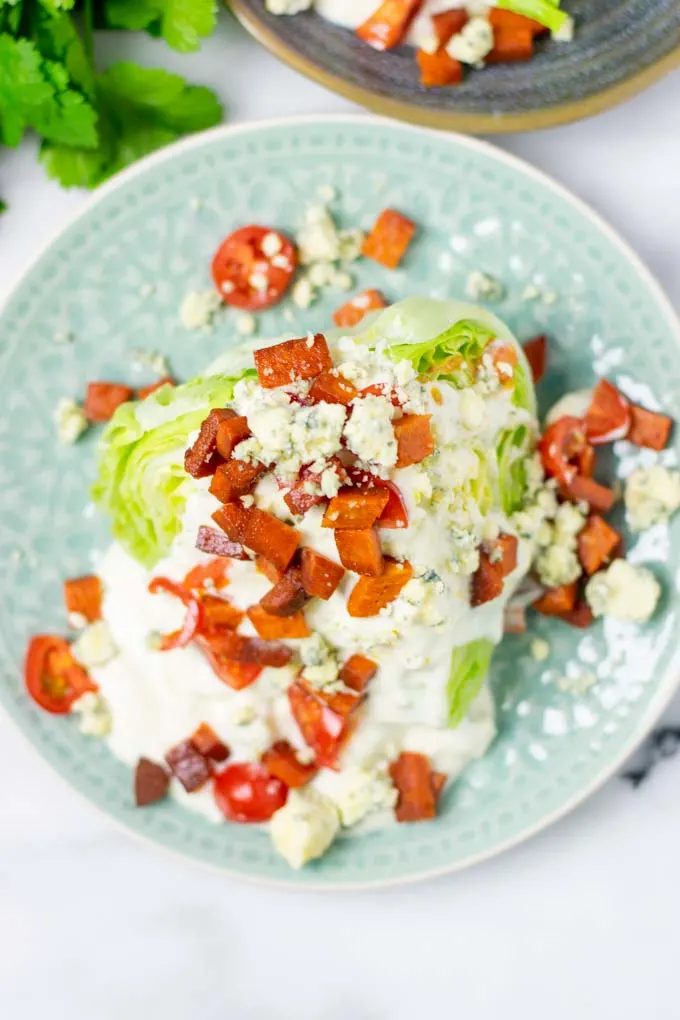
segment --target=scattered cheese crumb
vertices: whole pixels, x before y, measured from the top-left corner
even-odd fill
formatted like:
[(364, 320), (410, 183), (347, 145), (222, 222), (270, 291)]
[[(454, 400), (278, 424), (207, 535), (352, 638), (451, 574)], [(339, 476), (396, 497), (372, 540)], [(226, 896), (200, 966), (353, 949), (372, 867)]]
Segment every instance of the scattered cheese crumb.
[(291, 298), (293, 302), (298, 308), (303, 309), (309, 308), (316, 298), (316, 293), (308, 277), (301, 276), (292, 287)]
[(547, 640), (536, 636), (531, 642), (530, 647), (530, 654), (533, 659), (538, 662), (544, 661), (550, 656), (550, 646)]
[(72, 704), (71, 711), (81, 716), (79, 726), (80, 732), (86, 735), (104, 737), (110, 732), (112, 725), (112, 718), (109, 706), (105, 698), (99, 692), (86, 692)]
[(615, 619), (642, 623), (647, 621), (654, 613), (661, 594), (661, 588), (652, 572), (645, 567), (635, 566), (622, 559), (616, 559), (606, 569), (598, 572), (589, 579), (585, 589), (585, 596), (595, 616), (609, 616)]
[(72, 645), (73, 656), (87, 669), (104, 665), (118, 654), (118, 650), (114, 642), (107, 624), (103, 621), (96, 621), (83, 629)]
[(244, 336), (252, 336), (255, 332), (257, 323), (255, 317), (249, 313), (243, 313), (236, 319), (236, 330), (239, 335)]
[(206, 330), (210, 328), (216, 313), (222, 304), (219, 294), (213, 289), (202, 291), (190, 291), (185, 295), (180, 308), (180, 320), (183, 326), (190, 330)]
[(340, 820), (337, 808), (329, 798), (310, 787), (290, 790), (286, 805), (273, 814), (270, 825), (270, 833), (274, 846), (292, 868), (298, 869), (308, 861), (322, 856), (333, 841), (340, 827)]
[(54, 415), (54, 419), (56, 423), (59, 441), (66, 444), (73, 444), (90, 426), (81, 405), (69, 398), (62, 398), (58, 403)]
[(628, 523), (633, 531), (641, 531), (660, 523), (666, 523), (680, 506), (680, 472), (667, 469), (662, 465), (658, 464), (648, 468), (640, 467), (634, 470), (627, 480), (625, 490), (625, 503)]
[(156, 290), (156, 286), (151, 283), (145, 283), (141, 285), (139, 291), (141, 298), (147, 298), (154, 294)]
[(271, 13), (275, 15), (294, 15), (303, 11), (310, 9), (314, 0), (266, 0), (266, 9)]
[(472, 65), (479, 65), (493, 48), (494, 42), (493, 28), (485, 17), (472, 17), (458, 34), (454, 35), (447, 45), (446, 50), (450, 56), (464, 63)]
[(64, 344), (71, 343), (74, 338), (72, 333), (66, 330), (56, 330), (53, 335), (53, 342), (57, 344)]
[(465, 286), (465, 292), (468, 297), (475, 301), (484, 300), (491, 302), (496, 302), (502, 300), (505, 295), (505, 287), (499, 280), (487, 273), (477, 270), (473, 270), (468, 275)]
[(557, 686), (562, 690), (569, 693), (577, 694), (581, 694), (597, 683), (597, 676), (593, 673), (589, 672), (585, 672), (574, 676), (562, 676), (556, 682)]

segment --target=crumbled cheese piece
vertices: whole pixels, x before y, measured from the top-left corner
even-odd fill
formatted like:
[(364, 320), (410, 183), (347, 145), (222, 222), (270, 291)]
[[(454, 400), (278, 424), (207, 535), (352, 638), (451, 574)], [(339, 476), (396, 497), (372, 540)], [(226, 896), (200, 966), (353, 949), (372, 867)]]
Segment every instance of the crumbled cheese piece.
[(54, 415), (54, 419), (57, 426), (57, 431), (60, 442), (67, 444), (75, 443), (78, 439), (89, 427), (89, 423), (82, 406), (70, 398), (61, 398), (58, 403)]
[(555, 41), (562, 42), (573, 42), (575, 27), (575, 22), (572, 16), (568, 15), (564, 22), (556, 31), (552, 32), (552, 37)]
[(281, 252), (282, 246), (282, 241), (280, 235), (275, 232), (270, 231), (262, 238), (261, 247), (263, 254), (269, 258), (271, 258)]
[(633, 531), (641, 531), (660, 523), (666, 523), (680, 506), (680, 473), (658, 464), (648, 468), (640, 467), (634, 470), (627, 480), (625, 490), (625, 503), (628, 523)]
[(72, 704), (71, 711), (80, 715), (79, 729), (82, 734), (102, 737), (107, 735), (111, 730), (112, 724), (112, 718), (109, 706), (105, 698), (99, 692), (86, 692)]
[(349, 766), (340, 773), (332, 787), (331, 794), (338, 809), (342, 826), (349, 827), (355, 825), (370, 813), (377, 810), (391, 810), (397, 802), (398, 793), (390, 779), (385, 772), (374, 771), (356, 766)]
[(337, 189), (328, 183), (327, 185), (321, 185), (317, 190), (317, 194), (322, 201), (327, 204), (333, 202), (337, 197)]
[(294, 15), (311, 8), (314, 0), (266, 0), (266, 9), (271, 13), (275, 15)]
[(333, 841), (340, 827), (340, 820), (337, 808), (329, 798), (310, 787), (290, 790), (286, 804), (273, 815), (270, 825), (270, 833), (274, 846), (292, 868), (300, 868), (308, 861), (322, 856)]
[(315, 687), (322, 688), (337, 686), (339, 670), (335, 651), (319, 632), (314, 632), (310, 637), (300, 642), (299, 651), (300, 660), (303, 666), (302, 673), (305, 679)]
[(570, 583), (578, 579), (581, 574), (582, 570), (576, 551), (568, 546), (559, 544), (551, 544), (541, 551), (536, 560), (536, 569), (541, 582), (551, 588)]
[(215, 315), (222, 303), (219, 295), (215, 289), (201, 291), (190, 291), (185, 295), (180, 308), (180, 319), (183, 326), (190, 330), (208, 330), (211, 326)]
[(362, 254), (362, 249), (365, 238), (364, 232), (359, 228), (348, 228), (340, 231), (338, 237), (338, 257), (341, 262), (352, 262), (357, 260)]
[(593, 673), (589, 672), (585, 672), (574, 676), (562, 676), (556, 682), (558, 687), (565, 692), (576, 694), (581, 694), (597, 683), (597, 676)]
[(151, 350), (138, 349), (133, 352), (133, 359), (135, 368), (144, 369), (149, 369), (160, 377), (167, 376), (171, 374), (170, 366), (167, 357), (160, 352)]
[(481, 63), (494, 46), (494, 37), (493, 28), (485, 17), (472, 17), (458, 34), (454, 35), (447, 45), (446, 50), (450, 56), (466, 64), (477, 65)]
[(141, 298), (147, 298), (151, 296), (155, 293), (156, 289), (155, 285), (147, 282), (141, 285), (139, 291)]
[(358, 457), (368, 470), (374, 470), (382, 476), (395, 465), (397, 458), (397, 444), (392, 423), (395, 410), (390, 400), (380, 396), (369, 394), (353, 402), (351, 415), (344, 429), (344, 433), (348, 449)]
[(73, 342), (74, 338), (73, 334), (69, 331), (65, 330), (56, 330), (53, 335), (53, 341), (55, 344), (62, 345)]
[(307, 276), (302, 276), (294, 283), (291, 293), (291, 299), (296, 306), (301, 309), (306, 309), (313, 303), (316, 297), (316, 292), (310, 280)]
[(432, 55), (436, 53), (440, 46), (440, 40), (434, 33), (421, 37), (419, 45), (421, 50), (427, 54)]
[(500, 281), (491, 275), (476, 269), (468, 274), (465, 286), (465, 292), (468, 297), (475, 301), (484, 300), (491, 302), (496, 302), (502, 300), (505, 294), (505, 287)]
[(255, 270), (248, 278), (249, 285), (255, 290), (262, 294), (266, 292), (268, 287), (268, 278), (265, 272), (262, 272)]
[(114, 642), (108, 626), (105, 621), (100, 620), (93, 623), (83, 629), (72, 645), (73, 656), (85, 667), (90, 668), (104, 665), (118, 654), (118, 650)]
[(547, 640), (536, 636), (531, 642), (530, 647), (530, 654), (533, 659), (538, 662), (544, 661), (550, 656), (550, 646)]
[(635, 566), (622, 559), (616, 559), (604, 570), (598, 572), (589, 579), (585, 589), (586, 598), (595, 616), (609, 616), (615, 619), (636, 622), (646, 622), (653, 614), (661, 594), (661, 587), (651, 571), (644, 567)]
[(477, 432), (482, 430), (486, 424), (488, 417), (487, 407), (485, 402), (481, 396), (471, 388), (467, 388), (462, 391), (460, 397), (459, 411), (461, 421), (464, 427), (471, 431)]
[(526, 285), (521, 295), (521, 300), (524, 302), (528, 302), (536, 300), (541, 296), (541, 290), (535, 283), (531, 283)]
[(319, 262), (333, 262), (339, 259), (338, 232), (334, 221), (326, 206), (319, 204), (312, 204), (306, 208), (302, 226), (296, 238), (300, 256), (300, 260), (303, 265)]
[(69, 625), (74, 629), (81, 630), (88, 626), (88, 620), (83, 614), (76, 612), (70, 611), (67, 616)]
[(328, 467), (321, 473), (320, 482), (320, 486), (321, 494), (330, 499), (337, 495), (341, 487), (342, 483), (337, 471), (334, 467)]
[(578, 535), (586, 524), (586, 516), (574, 503), (564, 502), (558, 506), (555, 516), (554, 530), (556, 540), (564, 544), (571, 543)]
[(203, 200), (197, 196), (192, 196), (189, 200), (189, 206), (191, 210), (195, 212), (199, 211), (203, 208), (204, 204)]
[(244, 336), (252, 336), (255, 332), (257, 323), (255, 317), (250, 313), (243, 313), (236, 319), (236, 330), (239, 335)]

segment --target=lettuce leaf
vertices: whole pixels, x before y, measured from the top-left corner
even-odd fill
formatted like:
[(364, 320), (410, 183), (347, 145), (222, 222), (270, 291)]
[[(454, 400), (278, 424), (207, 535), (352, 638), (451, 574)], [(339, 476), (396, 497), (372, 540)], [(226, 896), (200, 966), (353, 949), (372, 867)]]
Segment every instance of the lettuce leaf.
[(449, 709), (448, 726), (453, 729), (462, 722), (470, 705), (480, 692), (487, 675), (495, 645), (487, 639), (480, 639), (453, 649), (447, 691), (447, 697)]
[(486, 324), (470, 319), (465, 319), (455, 322), (439, 334), (421, 343), (394, 344), (387, 347), (386, 353), (395, 360), (409, 359), (421, 378), (429, 380), (440, 378), (462, 386), (469, 385), (473, 380), (472, 367), (481, 357), (486, 347), (497, 336)]
[(184, 454), (190, 435), (197, 430), (211, 408), (223, 406), (233, 398), (235, 384), (246, 375), (255, 375), (254, 370), (248, 370), (237, 376), (214, 376), (196, 379), (176, 387), (163, 387), (141, 402), (129, 402), (118, 408), (103, 434), (98, 457), (98, 479), (93, 488), (93, 499), (102, 511), (112, 519), (112, 535), (144, 566), (151, 567), (167, 553), (181, 526), (181, 518), (193, 480), (184, 470)]
[(504, 512), (509, 515), (520, 509), (523, 505), (526, 486), (526, 459), (531, 451), (532, 441), (532, 432), (524, 423), (502, 430), (496, 449), (499, 493)]
[(560, 0), (496, 0), (496, 6), (530, 18), (544, 25), (554, 33), (558, 32), (567, 20), (568, 14), (560, 9)]

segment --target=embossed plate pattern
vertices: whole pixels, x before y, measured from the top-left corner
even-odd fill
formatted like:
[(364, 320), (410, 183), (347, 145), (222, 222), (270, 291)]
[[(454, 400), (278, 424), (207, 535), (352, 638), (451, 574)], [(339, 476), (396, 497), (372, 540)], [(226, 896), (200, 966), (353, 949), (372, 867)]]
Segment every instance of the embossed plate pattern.
[[(165, 150), (109, 183), (37, 259), (14, 290), (0, 317), (0, 464), (3, 480), (0, 551), (6, 597), (0, 620), (0, 700), (41, 755), (77, 789), (114, 819), (155, 843), (239, 876), (294, 885), (341, 888), (408, 881), (462, 867), (512, 845), (568, 810), (614, 770), (660, 712), (676, 685), (679, 613), (672, 594), (679, 565), (678, 523), (630, 544), (632, 559), (649, 562), (667, 589), (663, 605), (652, 624), (643, 630), (611, 623), (584, 633), (541, 619), (534, 631), (550, 638), (552, 658), (539, 665), (528, 656), (528, 637), (509, 639), (497, 656), (493, 672), (500, 734), (491, 751), (446, 796), (442, 816), (432, 824), (401, 826), (340, 841), (325, 859), (294, 875), (276, 856), (265, 833), (242, 826), (215, 826), (170, 801), (145, 811), (132, 807), (130, 772), (99, 741), (79, 735), (74, 720), (49, 717), (27, 700), (22, 689), (20, 666), (26, 638), (37, 630), (64, 628), (60, 583), (88, 567), (90, 552), (107, 542), (106, 525), (88, 510), (88, 492), (94, 473), (94, 436), (71, 448), (57, 444), (51, 417), (59, 396), (82, 393), (88, 378), (131, 379), (132, 352), (140, 347), (167, 351), (179, 378), (193, 375), (234, 342), (234, 316), (225, 313), (212, 333), (188, 333), (178, 322), (178, 305), (187, 289), (209, 287), (209, 258), (220, 239), (236, 225), (258, 220), (294, 232), (304, 205), (323, 184), (338, 188), (337, 213), (342, 223), (370, 225), (381, 207), (396, 206), (420, 224), (419, 235), (402, 268), (393, 274), (369, 262), (358, 267), (358, 285), (378, 287), (393, 299), (420, 292), (443, 297), (460, 293), (469, 269), (480, 267), (505, 281), (508, 294), (498, 310), (522, 338), (546, 331), (551, 337), (551, 374), (543, 400), (607, 373), (638, 397), (680, 416), (679, 326), (655, 282), (622, 242), (584, 206), (536, 171), (480, 142), (358, 117), (296, 119), (217, 130)], [(263, 336), (323, 326), (342, 297), (330, 294), (289, 326), (277, 308), (258, 317)], [(556, 680), (594, 674), (598, 681), (580, 696), (563, 689)], [(523, 301), (521, 294), (529, 281), (558, 295), (556, 301)], [(646, 456), (622, 447), (624, 470)], [(55, 342), (66, 331), (73, 342)]]

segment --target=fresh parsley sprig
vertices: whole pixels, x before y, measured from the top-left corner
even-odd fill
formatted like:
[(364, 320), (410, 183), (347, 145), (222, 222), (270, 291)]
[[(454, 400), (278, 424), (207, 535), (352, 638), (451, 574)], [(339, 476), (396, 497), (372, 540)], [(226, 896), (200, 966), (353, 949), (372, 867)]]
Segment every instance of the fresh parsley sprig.
[(49, 175), (66, 187), (79, 186), (91, 188), (140, 157), (184, 135), (218, 124), (224, 114), (219, 100), (209, 88), (188, 84), (182, 77), (157, 68), (147, 68), (131, 62), (118, 62), (100, 73), (94, 61), (94, 28), (109, 27), (143, 30), (164, 38), (174, 48), (186, 52), (199, 48), (200, 40), (212, 32), (218, 11), (214, 0), (6, 0), (0, 0), (0, 143), (16, 147), (29, 128), (41, 136), (40, 159)]

